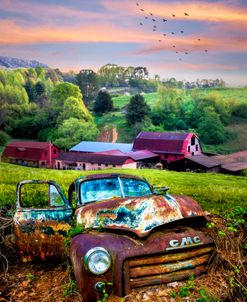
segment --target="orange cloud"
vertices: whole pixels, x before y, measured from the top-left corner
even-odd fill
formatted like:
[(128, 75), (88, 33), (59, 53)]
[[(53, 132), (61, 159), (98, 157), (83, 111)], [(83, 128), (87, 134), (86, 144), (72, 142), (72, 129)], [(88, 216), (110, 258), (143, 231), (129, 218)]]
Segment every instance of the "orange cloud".
[[(142, 15), (149, 14), (151, 11), (155, 17), (175, 19), (191, 21), (200, 21), (219, 22), (242, 23), (247, 24), (247, 9), (239, 6), (233, 6), (223, 2), (216, 2), (212, 3), (205, 1), (189, 1), (191, 2), (174, 1), (167, 3), (163, 3), (155, 2), (150, 0), (143, 3), (140, 3), (137, 7), (134, 1), (132, 2), (126, 3), (125, 10), (127, 10), (133, 14), (137, 15)], [(112, 10), (116, 12), (122, 12), (122, 4), (120, 1), (104, 0), (102, 1), (107, 9)], [(144, 13), (140, 11), (141, 8), (144, 9)], [(189, 14), (189, 16), (185, 16), (185, 12)], [(172, 17), (172, 14), (175, 14), (175, 18)]]
[(52, 26), (41, 26), (31, 27), (20, 25), (11, 20), (0, 20), (0, 44), (33, 44), (50, 43), (73, 42), (124, 42), (143, 43), (147, 41), (147, 37), (146, 34), (139, 31), (133, 31), (131, 32), (127, 29), (121, 30), (111, 25), (105, 24), (99, 24), (74, 27), (64, 27), (62, 28), (54, 25)]

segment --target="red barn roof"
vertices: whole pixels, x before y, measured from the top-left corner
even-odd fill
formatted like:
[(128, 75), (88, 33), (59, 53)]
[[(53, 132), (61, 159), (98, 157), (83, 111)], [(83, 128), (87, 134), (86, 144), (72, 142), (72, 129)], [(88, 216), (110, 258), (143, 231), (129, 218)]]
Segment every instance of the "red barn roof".
[(13, 140), (6, 146), (8, 147), (25, 148), (41, 149), (43, 150), (47, 148), (52, 143), (46, 142), (28, 141), (23, 141)]
[(133, 147), (133, 151), (146, 149), (156, 153), (160, 153), (183, 154), (183, 151), (186, 140), (187, 141), (193, 136), (195, 136), (195, 134), (191, 133), (165, 132), (140, 132), (135, 139)]
[(9, 143), (6, 147), (3, 152), (2, 157), (10, 158), (14, 158), (23, 160), (34, 161), (39, 161), (42, 156), (44, 150), (49, 148), (48, 147), (52, 144), (48, 142), (23, 141), (16, 141), (14, 140)]

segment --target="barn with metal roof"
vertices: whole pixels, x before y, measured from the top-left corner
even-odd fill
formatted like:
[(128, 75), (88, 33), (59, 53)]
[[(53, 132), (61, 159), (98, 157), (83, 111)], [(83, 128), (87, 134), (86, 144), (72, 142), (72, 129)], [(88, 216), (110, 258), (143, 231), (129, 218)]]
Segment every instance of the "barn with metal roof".
[(202, 150), (200, 142), (198, 138), (194, 133), (190, 132), (186, 133), (172, 132), (140, 132), (136, 137), (134, 141), (133, 147), (133, 151), (144, 150), (148, 150), (160, 155), (161, 161), (165, 164), (169, 163), (176, 160), (181, 159), (187, 156), (191, 156), (198, 155), (202, 154)]
[(27, 141), (23, 141), (13, 140), (6, 146), (3, 152), (2, 157), (3, 161), (16, 164), (35, 167), (51, 168), (54, 166), (56, 157), (60, 154), (60, 149), (52, 143), (48, 142)]
[(99, 142), (83, 141), (81, 142), (70, 149), (70, 151), (76, 151), (83, 152), (87, 153), (100, 152), (111, 150), (119, 150), (123, 152), (129, 152), (132, 150), (133, 144), (121, 143), (113, 143)]

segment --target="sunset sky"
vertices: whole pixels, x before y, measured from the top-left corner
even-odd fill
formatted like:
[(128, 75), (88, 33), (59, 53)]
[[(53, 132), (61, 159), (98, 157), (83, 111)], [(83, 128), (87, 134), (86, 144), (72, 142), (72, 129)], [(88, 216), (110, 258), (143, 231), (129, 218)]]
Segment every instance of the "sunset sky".
[(193, 80), (207, 78), (223, 78), (227, 84), (236, 86), (247, 85), (247, 0), (198, 0), (192, 1), (178, 0), (141, 0), (137, 1), (129, 0), (6, 0), (0, 0), (0, 55), (20, 58), (37, 60), (53, 68), (58, 68), (63, 71), (73, 70), (77, 71), (88, 68), (96, 71), (102, 66), (109, 63), (125, 66), (146, 66), (151, 76), (157, 74), (163, 79), (174, 77), (178, 80)]

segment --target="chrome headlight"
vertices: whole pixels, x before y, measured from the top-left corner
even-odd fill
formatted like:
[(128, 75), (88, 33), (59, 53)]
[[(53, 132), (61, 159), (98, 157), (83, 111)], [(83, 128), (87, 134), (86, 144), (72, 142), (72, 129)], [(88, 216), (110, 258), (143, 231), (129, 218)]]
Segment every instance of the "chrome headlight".
[(85, 254), (84, 258), (84, 262), (86, 269), (93, 273), (93, 274), (100, 275), (104, 273), (110, 268), (111, 264), (111, 257), (107, 250), (102, 247), (96, 247), (91, 249)]

